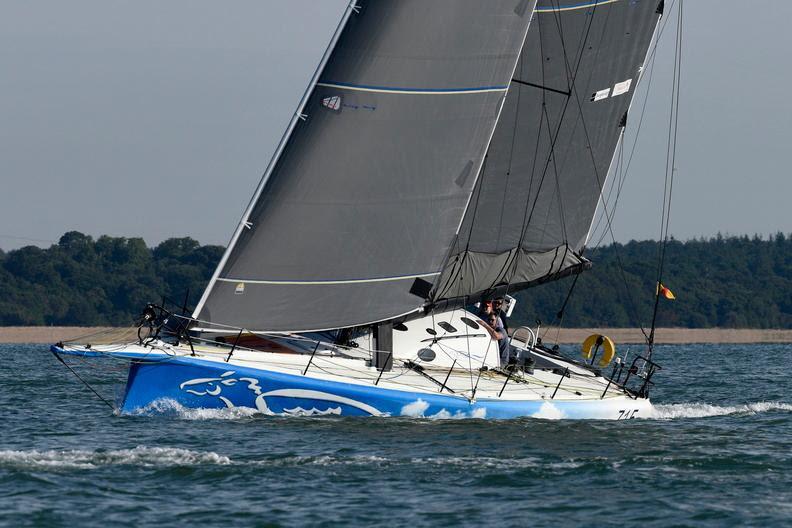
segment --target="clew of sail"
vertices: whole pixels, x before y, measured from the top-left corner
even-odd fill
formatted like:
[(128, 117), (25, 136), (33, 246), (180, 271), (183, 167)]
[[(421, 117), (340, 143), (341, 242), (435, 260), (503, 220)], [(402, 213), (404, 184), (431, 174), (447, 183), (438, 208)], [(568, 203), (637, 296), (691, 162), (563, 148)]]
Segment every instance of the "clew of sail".
[(354, 326), (388, 319), (419, 309), (424, 302), (415, 285), (436, 282), (474, 187), (525, 38), (536, 0), (399, 0), (366, 0), (352, 3), (343, 27), (305, 102), (302, 113), (276, 156), (224, 257), (193, 315), (209, 328), (227, 326), (274, 332), (318, 330)]
[(446, 265), (431, 297), (438, 304), (514, 291), (581, 271), (590, 264), (581, 255), (624, 123), (660, 15), (659, 0), (613, 0), (568, 3), (556, 0), (540, 0), (478, 182)]

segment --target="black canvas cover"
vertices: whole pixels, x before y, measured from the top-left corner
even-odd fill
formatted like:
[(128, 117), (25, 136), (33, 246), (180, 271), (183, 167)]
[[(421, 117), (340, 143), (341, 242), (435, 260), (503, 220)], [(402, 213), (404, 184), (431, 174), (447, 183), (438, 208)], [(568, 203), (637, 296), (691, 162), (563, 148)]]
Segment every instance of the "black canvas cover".
[(659, 17), (657, 0), (625, 0), (580, 2), (540, 0), (491, 144), (457, 240), (432, 297), (435, 302), (482, 297), (520, 289), (585, 269), (588, 264), (581, 255), (621, 131), (621, 124), (631, 102)]
[(536, 0), (363, 0), (356, 5), (304, 109), (304, 117), (293, 130), (245, 221), (247, 226), (231, 247), (215, 279), (211, 282), (195, 314), (203, 322), (262, 331), (306, 331), (353, 326), (384, 320), (419, 309), (425, 300), (414, 289), (416, 281), (436, 282), (470, 197), (526, 35)]

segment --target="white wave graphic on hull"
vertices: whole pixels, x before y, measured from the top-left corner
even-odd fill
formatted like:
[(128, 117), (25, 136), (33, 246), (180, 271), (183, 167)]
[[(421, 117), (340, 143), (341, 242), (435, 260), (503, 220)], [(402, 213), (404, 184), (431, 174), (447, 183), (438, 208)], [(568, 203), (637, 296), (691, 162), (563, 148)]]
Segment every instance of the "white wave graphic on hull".
[[(263, 412), (270, 412), (266, 402), (265, 398), (270, 397), (277, 397), (316, 400), (342, 404), (361, 410), (373, 416), (380, 416), (383, 414), (377, 409), (367, 404), (338, 395), (319, 391), (300, 389), (279, 389), (257, 395), (255, 402), (257, 409)], [(290, 414), (290, 410), (284, 407), (284, 413)], [(342, 414), (339, 407), (337, 412), (332, 414)], [(298, 407), (299, 411), (306, 412), (304, 409)], [(321, 412), (314, 408), (312, 411)]]
[(654, 405), (654, 409), (651, 418), (662, 419), (699, 418), (730, 415), (735, 414), (754, 414), (775, 411), (792, 411), (792, 404), (781, 402), (757, 402), (742, 405), (730, 406), (720, 406), (703, 403), (659, 404)]
[(196, 396), (203, 396), (216, 397), (228, 408), (235, 408), (234, 402), (222, 394), (224, 387), (232, 387), (238, 383), (247, 385), (247, 390), (256, 395), (254, 403), (257, 410), (263, 414), (272, 415), (309, 416), (334, 414), (339, 415), (343, 413), (340, 406), (332, 407), (322, 410), (316, 408), (306, 409), (299, 406), (290, 409), (284, 407), (282, 413), (276, 413), (272, 411), (266, 401), (266, 397), (275, 397), (314, 400), (345, 405), (362, 411), (373, 416), (385, 416), (382, 412), (370, 405), (339, 395), (320, 391), (304, 389), (279, 389), (263, 392), (259, 379), (247, 377), (232, 378), (236, 371), (226, 371), (218, 377), (212, 377), (196, 378), (182, 382), (179, 386), (181, 390)]
[(11, 467), (21, 469), (48, 470), (89, 470), (104, 466), (127, 465), (145, 467), (187, 466), (202, 465), (227, 465), (232, 463), (228, 457), (212, 452), (202, 452), (179, 448), (138, 446), (131, 449), (107, 450), (48, 450), (44, 451), (34, 450), (20, 451), (16, 450), (0, 450), (0, 467)]

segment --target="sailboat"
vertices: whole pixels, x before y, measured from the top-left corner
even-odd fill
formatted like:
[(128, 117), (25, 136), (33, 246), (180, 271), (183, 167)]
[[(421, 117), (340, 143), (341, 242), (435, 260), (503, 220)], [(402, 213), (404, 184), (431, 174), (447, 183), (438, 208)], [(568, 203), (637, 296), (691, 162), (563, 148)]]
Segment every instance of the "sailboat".
[(149, 304), (131, 337), (109, 336), (53, 345), (55, 355), (124, 359), (130, 365), (120, 411), (135, 412), (165, 400), (196, 408), (250, 407), (267, 414), (500, 418), (518, 417), (627, 419), (650, 415), (652, 407), (648, 395), (657, 366), (647, 355), (621, 361), (607, 336), (591, 336), (582, 359), (571, 358), (544, 344), (536, 328), (519, 327), (504, 337), (476, 310), (495, 298), (505, 301), (503, 319), (516, 302), (513, 293), (586, 271), (592, 265), (583, 255), (616, 149), (623, 136), (629, 109), (662, 15), (663, 2), (655, 0), (399, 0), (351, 0), (310, 83), (197, 306), (191, 313)]

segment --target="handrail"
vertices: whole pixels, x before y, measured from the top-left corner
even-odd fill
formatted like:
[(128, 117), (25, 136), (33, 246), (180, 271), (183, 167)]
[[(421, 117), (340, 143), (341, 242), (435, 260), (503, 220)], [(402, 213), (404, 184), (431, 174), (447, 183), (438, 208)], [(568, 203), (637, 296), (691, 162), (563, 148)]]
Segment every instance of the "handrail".
[(515, 334), (521, 330), (527, 331), (532, 339), (532, 341), (529, 345), (528, 341), (525, 342), (526, 346), (526, 350), (528, 347), (532, 348), (536, 347), (538, 341), (536, 332), (529, 327), (525, 326), (521, 326), (514, 331), (510, 337), (509, 341), (509, 345), (511, 345), (514, 338)]
[[(648, 397), (648, 392), (649, 386), (654, 384), (651, 380), (653, 376), (658, 370), (662, 370), (661, 366), (650, 359), (640, 355), (634, 358), (630, 366), (627, 370), (627, 374), (622, 382), (620, 382), (621, 375), (625, 366), (624, 362), (618, 366), (618, 375), (615, 380), (613, 379), (617, 369), (615, 366), (614, 371), (608, 379), (608, 384), (600, 399), (606, 395), (608, 388), (613, 385), (622, 389), (635, 398), (633, 399)], [(629, 381), (633, 375), (643, 380), (640, 386), (637, 390), (631, 388), (627, 386)], [(637, 364), (640, 361), (644, 362), (639, 369)]]

